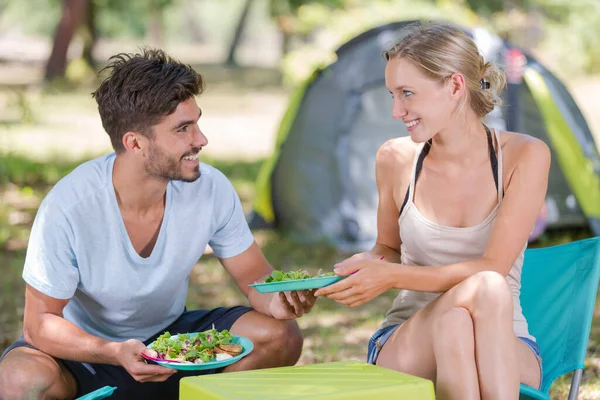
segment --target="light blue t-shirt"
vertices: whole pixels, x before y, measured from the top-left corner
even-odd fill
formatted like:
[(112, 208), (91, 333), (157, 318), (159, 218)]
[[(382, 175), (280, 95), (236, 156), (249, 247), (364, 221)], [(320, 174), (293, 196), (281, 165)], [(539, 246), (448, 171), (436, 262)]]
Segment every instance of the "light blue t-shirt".
[(247, 250), (254, 240), (245, 219), (239, 198), (228, 179), (218, 170), (205, 164), (200, 165), (201, 177), (193, 183), (172, 181), (167, 185), (164, 217), (156, 243), (150, 256), (144, 259), (137, 253), (131, 243), (121, 216), (112, 182), (112, 175), (115, 153), (82, 164), (56, 184), (41, 204), (32, 227), (23, 274), (24, 280), (31, 286), (50, 297), (70, 300), (64, 310), (64, 317), (90, 334), (112, 341), (121, 341), (133, 338), (143, 341), (160, 332), (178, 318), (184, 310), (190, 271), (209, 244), (218, 258), (233, 257)]

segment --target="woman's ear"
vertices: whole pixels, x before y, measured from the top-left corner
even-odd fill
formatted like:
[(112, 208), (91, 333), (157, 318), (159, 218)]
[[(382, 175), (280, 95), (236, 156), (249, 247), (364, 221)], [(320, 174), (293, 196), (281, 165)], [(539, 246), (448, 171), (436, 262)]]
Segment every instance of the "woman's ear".
[(464, 95), (467, 89), (466, 85), (466, 81), (463, 75), (459, 73), (455, 73), (450, 76), (448, 84), (450, 85), (450, 95), (453, 100), (460, 100)]

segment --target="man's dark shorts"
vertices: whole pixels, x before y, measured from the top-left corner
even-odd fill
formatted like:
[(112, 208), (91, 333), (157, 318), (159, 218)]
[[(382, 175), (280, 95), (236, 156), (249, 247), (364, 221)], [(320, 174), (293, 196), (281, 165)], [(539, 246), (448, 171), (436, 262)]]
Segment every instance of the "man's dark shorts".
[[(179, 381), (182, 377), (219, 372), (218, 370), (192, 371), (179, 371), (164, 382), (156, 383), (140, 383), (135, 381), (124, 368), (111, 365), (82, 363), (64, 360), (60, 360), (74, 376), (78, 384), (77, 397), (84, 395), (105, 386), (114, 386), (118, 388), (109, 399), (178, 399)], [(212, 310), (204, 310), (186, 311), (174, 322), (162, 331), (158, 332), (144, 343), (149, 344), (165, 331), (169, 331), (172, 334), (203, 331), (212, 328), (213, 324), (216, 330), (230, 329), (236, 320), (252, 308), (242, 306), (237, 306), (230, 308), (219, 308)], [(18, 347), (24, 347), (34, 348), (21, 338), (6, 349), (0, 358), (0, 360), (11, 350)]]

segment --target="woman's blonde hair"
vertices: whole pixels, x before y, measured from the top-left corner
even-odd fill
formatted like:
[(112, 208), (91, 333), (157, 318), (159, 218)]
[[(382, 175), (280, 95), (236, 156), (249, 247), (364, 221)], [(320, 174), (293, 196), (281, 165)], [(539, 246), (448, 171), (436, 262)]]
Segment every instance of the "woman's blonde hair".
[(389, 50), (384, 52), (384, 58), (388, 61), (394, 58), (404, 58), (410, 60), (427, 75), (433, 79), (444, 82), (455, 73), (461, 73), (465, 79), (471, 107), (478, 117), (482, 118), (493, 110), (494, 106), (503, 104), (499, 95), (506, 85), (504, 73), (499, 70), (494, 63), (486, 62), (473, 41), (462, 31), (449, 25), (437, 24), (424, 24), (424, 25), (408, 27), (409, 33)]

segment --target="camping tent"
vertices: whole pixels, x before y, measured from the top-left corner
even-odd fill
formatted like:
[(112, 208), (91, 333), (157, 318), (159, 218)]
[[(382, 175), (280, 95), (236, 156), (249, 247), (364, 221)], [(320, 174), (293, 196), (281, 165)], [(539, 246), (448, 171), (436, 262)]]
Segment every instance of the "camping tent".
[[(384, 25), (361, 34), (336, 50), (337, 60), (330, 65), (317, 70), (293, 96), (281, 123), (274, 154), (262, 167), (256, 185), (257, 196), (249, 220), (252, 227), (276, 226), (307, 242), (327, 239), (348, 252), (371, 248), (376, 237), (377, 190), (375, 180), (375, 153), (386, 140), (408, 134), (404, 126), (391, 118), (392, 99), (384, 85), (385, 62), (382, 55), (402, 34), (402, 29), (415, 21), (406, 21)], [(506, 95), (511, 103), (493, 111), (486, 120), (489, 126), (528, 133), (545, 141), (551, 149), (552, 157), (548, 194), (534, 234), (538, 235), (546, 228), (589, 225), (595, 234), (600, 234), (600, 157), (590, 130), (577, 106), (563, 84), (558, 79), (531, 56), (526, 55), (526, 65), (517, 81), (513, 80)], [(465, 30), (477, 43), (485, 58), (503, 65), (508, 50), (525, 55), (497, 36), (478, 28)]]

